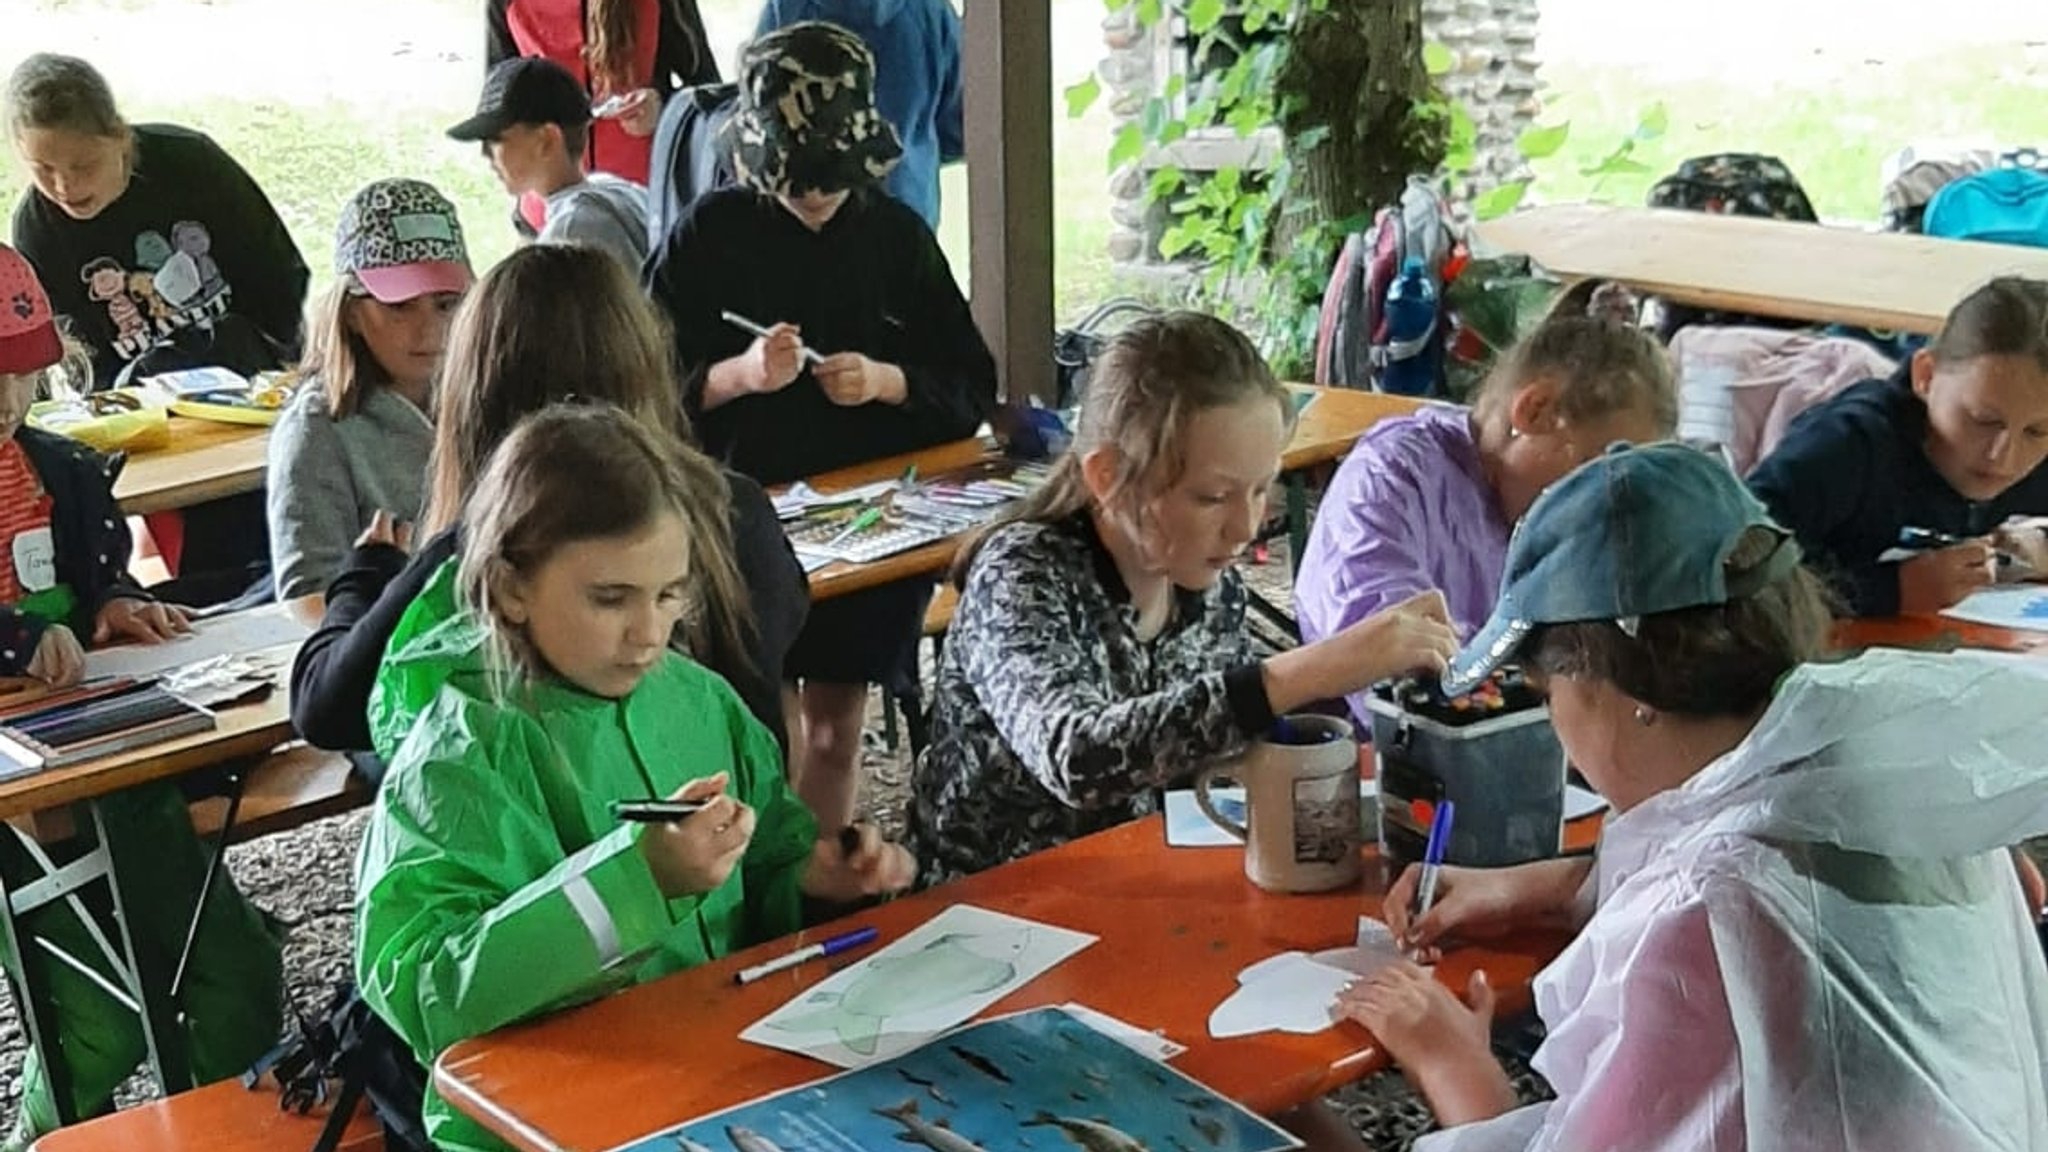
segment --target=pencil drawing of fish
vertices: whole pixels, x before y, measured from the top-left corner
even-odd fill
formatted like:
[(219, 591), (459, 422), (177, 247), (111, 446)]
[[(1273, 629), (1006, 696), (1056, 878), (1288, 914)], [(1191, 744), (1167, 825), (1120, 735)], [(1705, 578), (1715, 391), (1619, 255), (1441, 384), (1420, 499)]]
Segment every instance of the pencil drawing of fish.
[(1070, 1143), (1086, 1152), (1150, 1152), (1144, 1143), (1103, 1121), (1056, 1116), (1040, 1110), (1032, 1120), (1024, 1122), (1025, 1127), (1054, 1127), (1064, 1134)]
[(1202, 1116), (1192, 1118), (1191, 1123), (1197, 1132), (1212, 1146), (1220, 1146), (1225, 1132), (1224, 1124), (1213, 1118)]
[(1031, 940), (1030, 928), (1015, 928), (975, 934), (947, 933), (909, 955), (875, 958), (843, 991), (816, 993), (802, 1003), (815, 1009), (772, 1023), (771, 1028), (802, 1035), (830, 1032), (848, 1049), (863, 1056), (874, 1055), (889, 1020), (934, 1009), (1002, 988), (1017, 977), (1019, 960)]
[(677, 1144), (677, 1152), (714, 1152), (710, 1148), (685, 1136), (677, 1135), (675, 1139)]
[(898, 1135), (898, 1139), (907, 1143), (921, 1144), (935, 1152), (986, 1152), (980, 1146), (952, 1131), (944, 1119), (931, 1122), (921, 1117), (917, 1100), (912, 1098), (893, 1108), (874, 1109), (875, 1114), (900, 1124), (906, 1131)]

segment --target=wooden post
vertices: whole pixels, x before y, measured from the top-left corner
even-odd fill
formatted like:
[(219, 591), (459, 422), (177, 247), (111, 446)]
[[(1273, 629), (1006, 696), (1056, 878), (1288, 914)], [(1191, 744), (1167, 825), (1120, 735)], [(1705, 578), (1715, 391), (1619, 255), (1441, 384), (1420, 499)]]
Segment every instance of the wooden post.
[(1005, 397), (1016, 400), (1032, 395), (1049, 402), (1054, 398), (1052, 288), (1053, 259), (1051, 6), (1046, 0), (973, 0), (965, 4), (963, 61), (970, 225), (971, 297), (974, 315), (994, 354)]

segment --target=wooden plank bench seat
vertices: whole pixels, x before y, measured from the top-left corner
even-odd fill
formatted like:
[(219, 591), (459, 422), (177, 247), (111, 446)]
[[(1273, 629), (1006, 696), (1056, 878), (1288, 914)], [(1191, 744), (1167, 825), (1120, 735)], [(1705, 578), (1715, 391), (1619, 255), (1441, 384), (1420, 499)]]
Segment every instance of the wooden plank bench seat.
[[(238, 1080), (226, 1080), (64, 1128), (39, 1139), (31, 1147), (33, 1152), (298, 1152), (312, 1147), (325, 1121), (324, 1109), (302, 1116), (279, 1109), (275, 1087), (244, 1088)], [(366, 1105), (360, 1105), (338, 1143), (339, 1152), (376, 1152), (383, 1147), (382, 1130)]]
[[(343, 754), (297, 745), (279, 751), (249, 771), (229, 843), (239, 843), (293, 828), (367, 804), (373, 795), (370, 785), (354, 772)], [(226, 797), (210, 797), (190, 805), (195, 832), (208, 840), (219, 834), (228, 810)]]

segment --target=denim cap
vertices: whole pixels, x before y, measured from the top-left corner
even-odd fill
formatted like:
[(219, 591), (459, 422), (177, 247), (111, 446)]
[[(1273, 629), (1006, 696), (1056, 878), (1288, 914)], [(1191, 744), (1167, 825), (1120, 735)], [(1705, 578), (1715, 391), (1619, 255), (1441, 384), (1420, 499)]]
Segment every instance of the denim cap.
[[(1441, 681), (1448, 695), (1468, 693), (1496, 669), (1515, 658), (1535, 627), (1546, 625), (1611, 620), (1633, 637), (1642, 616), (1731, 602), (1751, 594), (1797, 567), (1801, 550), (1721, 459), (1675, 441), (1639, 446), (1617, 444), (1544, 490), (1512, 533), (1501, 592), (1490, 620), (1455, 658)], [(1725, 569), (1731, 552), (1748, 531), (1759, 526), (1775, 532), (1780, 544), (1767, 560), (1730, 579)]]

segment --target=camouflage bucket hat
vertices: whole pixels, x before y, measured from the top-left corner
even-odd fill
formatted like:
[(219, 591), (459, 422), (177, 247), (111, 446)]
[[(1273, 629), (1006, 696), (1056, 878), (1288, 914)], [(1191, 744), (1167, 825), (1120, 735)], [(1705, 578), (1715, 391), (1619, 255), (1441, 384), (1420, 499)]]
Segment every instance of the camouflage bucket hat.
[(803, 22), (781, 28), (750, 43), (740, 58), (740, 105), (720, 133), (741, 180), (757, 190), (775, 195), (799, 195), (807, 191), (838, 192), (877, 183), (891, 171), (903, 153), (897, 132), (877, 111), (874, 101), (874, 58), (864, 41), (846, 29), (824, 22)]

